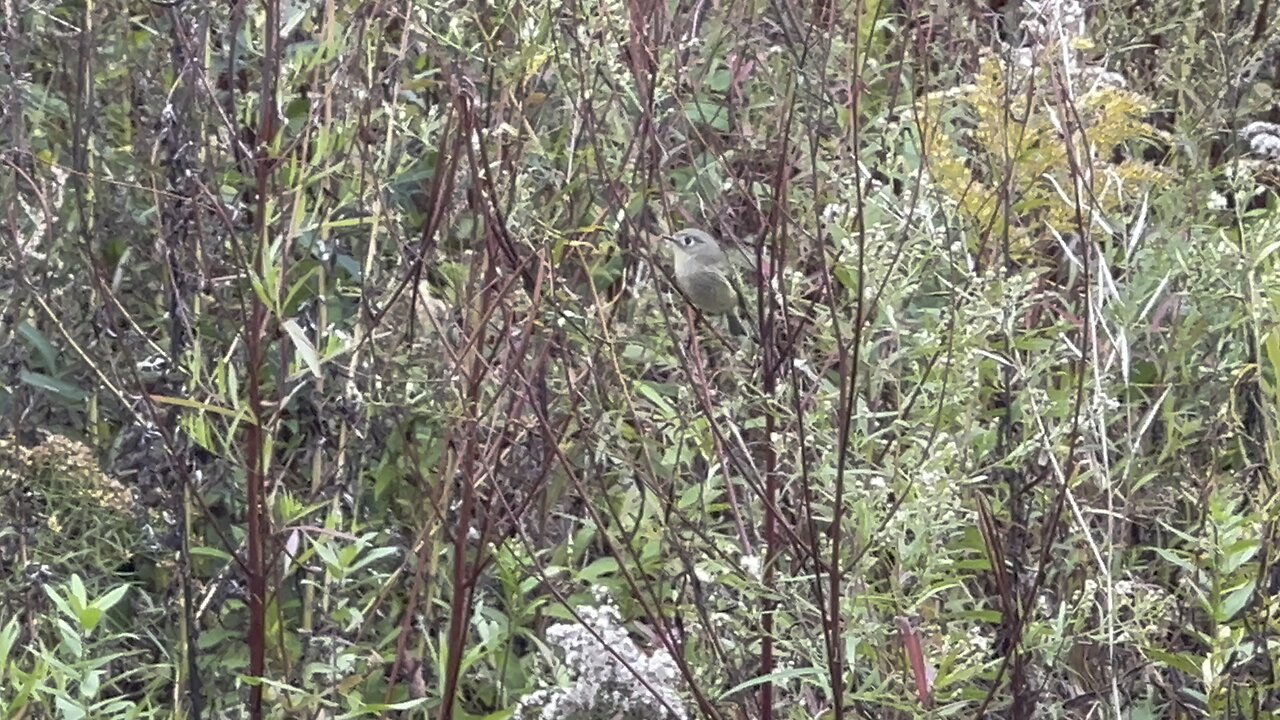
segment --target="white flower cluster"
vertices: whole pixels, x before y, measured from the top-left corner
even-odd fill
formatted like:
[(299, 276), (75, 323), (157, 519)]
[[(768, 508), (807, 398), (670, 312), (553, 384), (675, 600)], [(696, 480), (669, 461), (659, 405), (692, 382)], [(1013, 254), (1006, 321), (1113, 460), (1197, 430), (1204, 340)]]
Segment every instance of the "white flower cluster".
[(1240, 137), (1248, 143), (1253, 154), (1268, 160), (1280, 162), (1280, 125), (1260, 121), (1250, 123), (1238, 132)]
[(600, 608), (585, 607), (577, 609), (583, 624), (555, 624), (547, 630), (547, 640), (561, 650), (572, 684), (566, 687), (545, 688), (526, 695), (518, 704), (514, 717), (521, 720), (687, 720), (688, 715), (676, 689), (680, 674), (675, 662), (665, 650), (659, 649), (650, 654), (644, 653), (633, 641), (622, 626), (619, 610), (608, 600), (602, 597)]
[[(1038, 63), (1046, 61), (1063, 63), (1068, 74), (1075, 79), (1074, 86), (1090, 92), (1106, 88), (1125, 88), (1127, 84), (1123, 76), (1091, 62), (1080, 51), (1082, 47), (1092, 45), (1088, 38), (1084, 5), (1080, 0), (1029, 0), (1026, 4), (1026, 13), (1020, 25), (1029, 39), (1026, 46), (1013, 50), (1017, 66), (1025, 72), (1032, 72)], [(1045, 49), (1055, 50), (1051, 56), (1045, 57), (1043, 53)]]
[(1085, 15), (1083, 5), (1077, 0), (1028, 0), (1025, 6), (1026, 14), (1021, 23), (1022, 28), (1034, 39), (1037, 45), (1046, 45), (1060, 38), (1071, 42), (1085, 35)]

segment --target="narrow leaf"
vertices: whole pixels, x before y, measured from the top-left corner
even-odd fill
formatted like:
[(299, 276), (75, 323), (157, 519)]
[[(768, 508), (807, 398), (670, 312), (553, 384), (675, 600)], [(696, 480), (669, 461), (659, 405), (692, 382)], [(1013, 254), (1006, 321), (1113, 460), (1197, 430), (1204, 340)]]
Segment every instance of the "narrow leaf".
[(81, 403), (88, 397), (87, 393), (74, 384), (40, 373), (24, 370), (19, 373), (19, 380), (26, 384), (53, 394), (75, 403)]
[(310, 370), (316, 377), (320, 377), (320, 363), (318, 355), (315, 349), (300, 326), (292, 318), (284, 321), (284, 328), (292, 339), (299, 354)]

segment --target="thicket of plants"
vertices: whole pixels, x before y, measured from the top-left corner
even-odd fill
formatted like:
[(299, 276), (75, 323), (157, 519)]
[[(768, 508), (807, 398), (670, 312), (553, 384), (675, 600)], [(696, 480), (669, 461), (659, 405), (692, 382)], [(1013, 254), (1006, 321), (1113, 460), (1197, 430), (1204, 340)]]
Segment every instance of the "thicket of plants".
[[(908, 1), (604, 0), (598, 4), (498, 2), (149, 3), (11, 1), (0, 21), (0, 304), (0, 716), (8, 718), (546, 718), (1270, 717), (1280, 711), (1280, 566), (1276, 566), (1280, 295), (1278, 210), (1280, 18), (1272, 5), (1162, 1), (933, 6)], [(690, 309), (675, 289), (661, 236), (692, 225), (754, 260), (743, 274), (750, 338)]]

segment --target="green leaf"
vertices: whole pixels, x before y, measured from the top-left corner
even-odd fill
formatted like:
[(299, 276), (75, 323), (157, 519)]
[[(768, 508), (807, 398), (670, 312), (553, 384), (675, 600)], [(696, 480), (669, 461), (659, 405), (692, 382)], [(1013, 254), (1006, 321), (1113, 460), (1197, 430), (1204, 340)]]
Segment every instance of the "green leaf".
[(321, 377), (319, 357), (314, 347), (300, 326), (292, 319), (287, 319), (283, 324), (285, 329), (293, 341), (296, 349), (304, 362), (316, 377)]
[(226, 629), (217, 629), (216, 628), (201, 632), (197, 645), (202, 650), (208, 650), (216, 647), (224, 642), (238, 643), (242, 641), (243, 637), (243, 632)]
[(342, 564), (339, 559), (338, 555), (328, 543), (327, 541), (319, 540), (315, 540), (312, 544), (315, 551), (329, 568), (331, 572), (339, 573), (342, 568)]
[(23, 671), (16, 665), (11, 668), (10, 674), (15, 680), (6, 687), (14, 688), (15, 686), (19, 688), (9, 704), (8, 709), (11, 713), (6, 717), (16, 717), (19, 713), (15, 712), (25, 709), (27, 702), (35, 692), (35, 688), (49, 676), (49, 664), (45, 658), (37, 655), (34, 668), (28, 673)]
[(19, 380), (23, 383), (58, 396), (73, 403), (83, 403), (89, 395), (77, 386), (71, 383), (40, 373), (24, 370), (19, 373)]
[(662, 386), (646, 381), (640, 381), (635, 384), (635, 390), (658, 408), (664, 417), (675, 417), (679, 414), (663, 394)]
[(100, 688), (102, 673), (101, 671), (92, 671), (85, 674), (81, 682), (79, 690), (81, 697), (87, 700), (91, 700), (97, 696)]
[(357, 561), (350, 565), (347, 572), (353, 572), (367, 565), (385, 557), (393, 555), (399, 552), (398, 548), (390, 547), (375, 548), (366, 554)]
[(1155, 553), (1166, 561), (1185, 570), (1190, 573), (1195, 574), (1196, 568), (1194, 564), (1184, 557), (1175, 551), (1165, 548), (1154, 548)]
[(25, 320), (19, 323), (17, 332), (40, 356), (43, 369), (56, 374), (58, 368), (57, 360), (58, 354), (39, 330)]
[(706, 100), (698, 100), (686, 106), (686, 115), (691, 123), (708, 125), (719, 132), (729, 132), (730, 128), (728, 109), (717, 103)]
[(1223, 550), (1225, 557), (1221, 570), (1224, 575), (1233, 573), (1245, 563), (1252, 559), (1260, 551), (1261, 543), (1257, 538), (1246, 538), (1232, 544)]
[(256, 421), (247, 410), (235, 410), (205, 403), (185, 398), (157, 395), (149, 395), (150, 399), (155, 402), (180, 406), (218, 414), (237, 420), (244, 418), (256, 426)]
[(88, 605), (88, 600), (87, 591), (82, 580), (78, 574), (73, 574), (69, 581), (69, 588), (71, 593), (71, 597), (74, 599), (76, 608), (82, 608)]
[[(26, 83), (19, 85), (28, 104), (33, 106), (33, 116), (40, 121), (44, 121), (42, 115), (46, 113), (62, 120), (70, 120), (70, 114), (67, 104), (56, 96), (51, 94), (48, 88), (43, 85)], [(40, 115), (36, 115), (34, 109), (40, 110)]]
[(752, 678), (722, 693), (719, 699), (725, 699), (743, 690), (768, 682), (775, 682), (794, 678), (817, 677), (825, 677), (826, 671), (816, 667), (786, 669), (766, 675)]
[(103, 616), (103, 612), (98, 608), (92, 606), (81, 609), (77, 616), (78, 621), (82, 629), (87, 632), (91, 632), (97, 627)]
[(128, 585), (123, 585), (109, 591), (94, 601), (93, 606), (103, 611), (108, 611), (118, 603), (122, 599), (129, 589)]
[(359, 718), (374, 716), (381, 717), (388, 711), (412, 709), (425, 703), (429, 698), (421, 698), (393, 703), (377, 703), (367, 704), (361, 703), (358, 710), (337, 716), (337, 720), (352, 720)]
[(577, 574), (579, 578), (582, 582), (592, 583), (598, 580), (601, 576), (617, 574), (618, 566), (616, 560), (611, 557), (605, 557), (595, 560)]
[(78, 658), (82, 658), (84, 654), (84, 649), (80, 634), (69, 624), (60, 619), (56, 622), (63, 647), (61, 649), (69, 651), (72, 656)]
[(336, 266), (344, 270), (350, 276), (352, 280), (358, 283), (362, 280), (362, 268), (351, 256), (344, 254), (338, 254), (335, 260)]
[(19, 629), (16, 617), (12, 618), (0, 631), (0, 681), (3, 681), (6, 674), (6, 669), (11, 651), (18, 636)]
[(322, 270), (321, 266), (317, 264), (311, 267), (298, 278), (290, 288), (284, 301), (284, 308), (292, 308), (299, 293), (308, 288), (308, 284), (312, 277), (318, 274)]
[(578, 622), (578, 617), (567, 607), (563, 604), (559, 603), (551, 603), (545, 609), (545, 615), (550, 618), (573, 622)]
[(1215, 610), (1215, 617), (1218, 622), (1224, 623), (1233, 620), (1244, 607), (1252, 596), (1256, 587), (1256, 578), (1253, 578), (1229, 593), (1225, 600)]
[(726, 69), (721, 68), (709, 73), (706, 79), (706, 86), (714, 91), (723, 93), (729, 89), (732, 79), (731, 73)]
[(48, 586), (44, 586), (44, 590), (46, 594), (65, 617), (75, 617), (76, 615), (67, 602), (53, 587)]
[(59, 709), (60, 717), (66, 720), (79, 720), (88, 716), (83, 708), (73, 703), (68, 699), (60, 695), (55, 698), (55, 703)]
[(231, 563), (234, 559), (230, 554), (219, 548), (206, 546), (197, 546), (190, 549), (190, 554), (196, 556), (202, 556)]

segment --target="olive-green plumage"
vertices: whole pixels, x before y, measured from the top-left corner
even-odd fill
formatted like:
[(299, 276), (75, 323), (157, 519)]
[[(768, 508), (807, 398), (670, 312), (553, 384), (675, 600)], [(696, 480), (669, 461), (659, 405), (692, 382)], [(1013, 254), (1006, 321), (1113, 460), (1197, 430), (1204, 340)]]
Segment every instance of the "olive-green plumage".
[(727, 315), (731, 332), (740, 335), (747, 334), (735, 314), (742, 301), (741, 296), (733, 281), (731, 264), (725, 252), (709, 234), (698, 229), (688, 228), (675, 233), (667, 238), (672, 244), (674, 255), (674, 272), (677, 285), (693, 305), (706, 313)]

